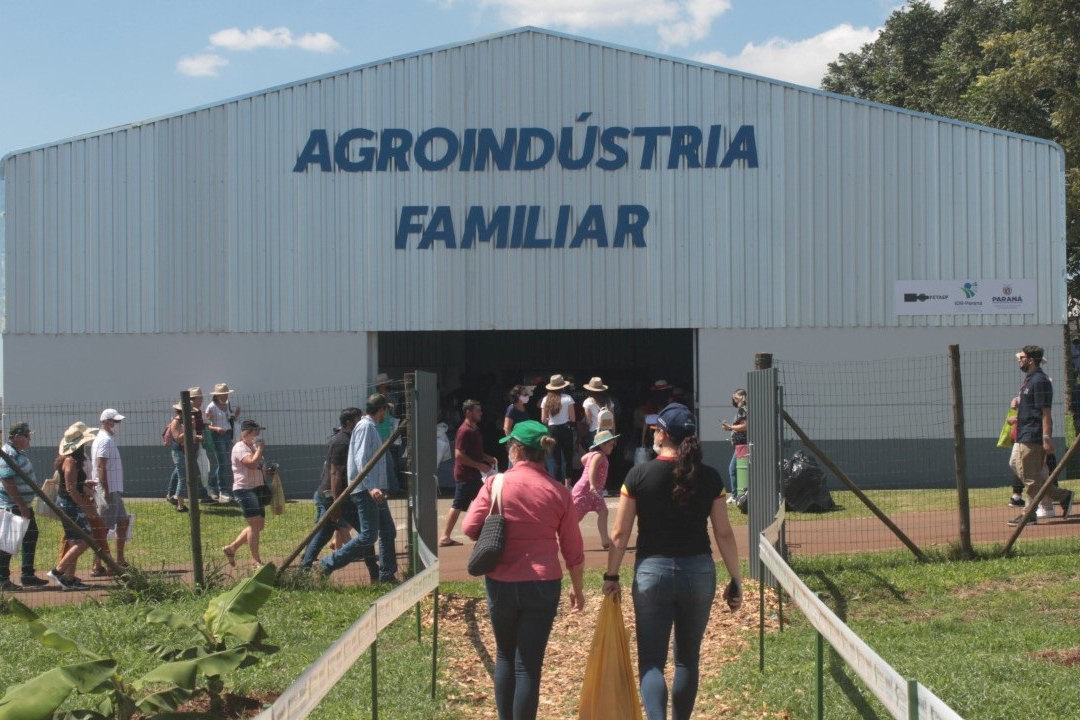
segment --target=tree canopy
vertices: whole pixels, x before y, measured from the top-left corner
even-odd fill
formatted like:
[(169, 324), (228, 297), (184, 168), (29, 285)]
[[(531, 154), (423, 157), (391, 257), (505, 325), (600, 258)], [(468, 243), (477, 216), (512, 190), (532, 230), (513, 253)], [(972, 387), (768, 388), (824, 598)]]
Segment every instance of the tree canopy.
[(877, 39), (853, 53), (844, 53), (829, 65), (821, 86), (826, 90), (1051, 140), (1064, 147), (1066, 159), (1066, 226), (1068, 285), (1070, 298), (1080, 298), (1080, 3), (1076, 0), (948, 0), (939, 12), (923, 0), (914, 0), (890, 16)]

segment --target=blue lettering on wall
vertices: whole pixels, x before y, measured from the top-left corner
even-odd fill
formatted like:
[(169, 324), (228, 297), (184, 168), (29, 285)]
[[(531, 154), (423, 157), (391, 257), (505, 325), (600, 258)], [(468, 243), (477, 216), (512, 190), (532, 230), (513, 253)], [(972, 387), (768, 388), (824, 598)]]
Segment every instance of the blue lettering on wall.
[[(478, 243), (493, 244), (496, 249), (539, 249), (567, 247), (567, 237), (573, 227), (568, 247), (574, 249), (593, 243), (597, 248), (646, 247), (645, 231), (650, 215), (645, 206), (634, 204), (618, 206), (614, 233), (610, 235), (603, 205), (592, 204), (575, 220), (573, 206), (563, 205), (558, 208), (553, 238), (539, 235), (545, 210), (540, 206), (500, 205), (488, 213), (486, 207), (475, 205), (467, 209), (460, 237), (456, 234), (453, 214), (450, 206), (404, 206), (400, 212), (395, 239), (396, 249), (407, 249), (410, 239), (418, 239), (415, 247), (419, 250), (432, 249), (438, 242), (447, 249), (469, 249)], [(548, 228), (553, 223), (547, 219)]]
[[(607, 172), (626, 168), (634, 158), (639, 170), (668, 169), (726, 169), (737, 165), (750, 169), (759, 167), (754, 125), (741, 125), (732, 137), (720, 123), (704, 127), (696, 125), (606, 127), (590, 123), (564, 126), (557, 133), (542, 127), (502, 128), (467, 128), (460, 132), (444, 127), (427, 128), (417, 134), (406, 128), (387, 128), (377, 131), (365, 127), (343, 130), (332, 142), (327, 129), (313, 129), (297, 157), (292, 172), (303, 173), (313, 168), (323, 172), (410, 172), (414, 165), (424, 172), (440, 172), (455, 166), (459, 172), (497, 172), (541, 170), (556, 165), (563, 170), (582, 170), (594, 166)], [(586, 111), (575, 118), (575, 123), (586, 123), (592, 114)]]

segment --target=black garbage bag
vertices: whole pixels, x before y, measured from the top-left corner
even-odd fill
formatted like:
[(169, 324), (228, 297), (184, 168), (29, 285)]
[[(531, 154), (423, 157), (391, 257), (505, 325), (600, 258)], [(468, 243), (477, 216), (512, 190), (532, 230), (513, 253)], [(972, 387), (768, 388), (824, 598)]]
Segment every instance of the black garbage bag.
[(800, 512), (822, 512), (834, 510), (836, 506), (826, 486), (826, 476), (815, 459), (798, 450), (792, 457), (782, 462), (782, 475), (785, 503), (788, 510)]

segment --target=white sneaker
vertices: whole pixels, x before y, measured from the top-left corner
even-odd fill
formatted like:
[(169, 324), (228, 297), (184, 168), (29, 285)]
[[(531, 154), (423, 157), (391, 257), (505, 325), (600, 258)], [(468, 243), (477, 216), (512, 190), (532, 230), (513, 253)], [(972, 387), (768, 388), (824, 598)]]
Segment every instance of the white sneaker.
[(1040, 506), (1036, 512), (1036, 517), (1041, 518), (1050, 518), (1055, 517), (1056, 513), (1053, 507), (1046, 509)]
[(727, 504), (735, 504), (736, 501), (734, 496), (732, 495), (728, 495), (727, 500)]

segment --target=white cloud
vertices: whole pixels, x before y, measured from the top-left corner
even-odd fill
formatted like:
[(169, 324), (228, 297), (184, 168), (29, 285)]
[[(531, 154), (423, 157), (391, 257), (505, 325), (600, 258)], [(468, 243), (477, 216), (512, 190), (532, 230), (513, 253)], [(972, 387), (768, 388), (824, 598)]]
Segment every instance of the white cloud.
[(308, 51), (325, 53), (332, 52), (341, 48), (340, 44), (328, 33), (320, 32), (294, 36), (291, 30), (286, 27), (267, 28), (257, 26), (249, 30), (242, 30), (236, 27), (227, 28), (214, 33), (209, 38), (212, 47), (233, 51), (244, 51), (262, 48), (283, 49), (296, 48)]
[(655, 27), (664, 46), (683, 46), (707, 36), (711, 30), (712, 22), (731, 7), (731, 0), (549, 0), (539, 3), (534, 0), (466, 0), (482, 7), (497, 10), (502, 21), (510, 25), (534, 25), (546, 27), (561, 27), (576, 32), (601, 28), (614, 28), (632, 26)]
[(738, 55), (730, 56), (718, 51), (700, 54), (695, 57), (699, 61), (817, 88), (829, 62), (836, 60), (840, 53), (857, 51), (865, 44), (875, 40), (881, 28), (857, 27), (844, 23), (812, 37), (801, 40), (792, 41), (780, 38), (773, 38), (760, 45), (748, 43)]
[(195, 77), (217, 77), (219, 69), (229, 64), (229, 60), (213, 53), (204, 53), (182, 57), (177, 61), (176, 71), (184, 75)]

